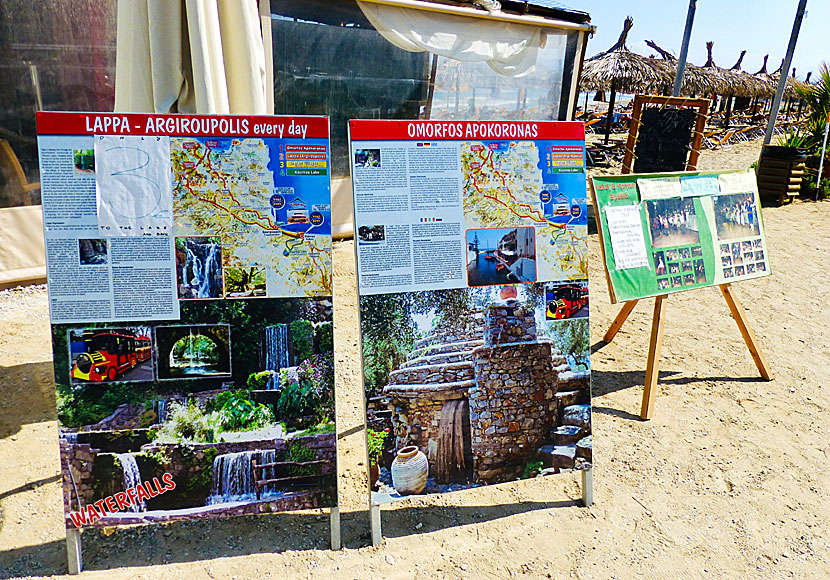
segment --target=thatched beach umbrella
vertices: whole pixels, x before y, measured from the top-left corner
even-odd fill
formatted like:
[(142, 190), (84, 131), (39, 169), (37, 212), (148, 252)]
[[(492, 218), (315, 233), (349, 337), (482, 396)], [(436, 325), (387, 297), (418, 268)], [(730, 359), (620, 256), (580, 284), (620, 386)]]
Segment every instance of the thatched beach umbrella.
[(725, 69), (718, 66), (714, 63), (712, 52), (714, 42), (710, 41), (706, 43), (708, 57), (706, 62), (702, 67), (719, 81), (720, 88), (716, 92), (725, 96), (753, 96), (757, 86), (755, 82), (750, 80), (748, 75), (743, 75), (738, 71), (743, 54), (747, 51), (744, 51), (736, 64), (732, 69)]
[[(707, 70), (687, 62), (684, 68), (683, 80), (681, 87), (681, 94), (688, 96), (690, 95), (709, 94), (718, 92), (721, 87), (719, 79), (715, 76), (710, 74)], [(653, 41), (647, 39), (646, 44), (655, 50), (660, 54), (661, 60), (656, 63), (661, 64), (667, 68), (667, 72), (673, 77), (676, 73), (677, 65), (677, 58), (673, 55), (659, 46)]]
[(743, 59), (747, 51), (743, 50), (740, 55), (737, 62), (729, 70), (731, 73), (741, 80), (741, 85), (743, 89), (742, 94), (735, 94), (735, 96), (750, 97), (764, 96), (768, 94), (766, 84), (762, 82), (759, 78), (742, 70), (741, 65)]
[(584, 64), (580, 82), (582, 90), (610, 90), (609, 106), (607, 114), (605, 142), (607, 143), (609, 137), (616, 92), (640, 93), (655, 92), (662, 86), (673, 81), (663, 68), (646, 58), (630, 51), (625, 45), (628, 33), (633, 25), (633, 19), (629, 16), (625, 20), (622, 32), (617, 42), (609, 49), (586, 60)]
[(714, 62), (712, 54), (713, 42), (706, 42), (708, 58), (703, 67), (720, 80), (721, 86), (717, 92), (726, 98), (726, 114), (725, 125), (729, 126), (733, 97), (752, 97), (762, 93), (764, 89), (763, 84), (756, 78), (740, 70), (740, 66), (746, 51), (742, 52), (737, 62), (729, 69), (718, 67)]
[(769, 55), (765, 55), (763, 59), (763, 65), (753, 76), (757, 78), (764, 86), (764, 92), (763, 97), (768, 97), (774, 95), (777, 85), (777, 81), (767, 71), (767, 64)]

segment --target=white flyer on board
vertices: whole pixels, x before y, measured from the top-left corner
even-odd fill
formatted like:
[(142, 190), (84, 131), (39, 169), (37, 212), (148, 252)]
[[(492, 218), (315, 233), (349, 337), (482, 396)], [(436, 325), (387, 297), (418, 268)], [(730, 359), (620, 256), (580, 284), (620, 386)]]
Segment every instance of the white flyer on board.
[(166, 136), (142, 136), (96, 135), (94, 141), (96, 197), (99, 233), (108, 236), (144, 236), (169, 235), (172, 231), (173, 217), (170, 178), (170, 139)]
[(639, 208), (633, 205), (607, 207), (605, 211), (615, 265), (617, 270), (645, 267), (649, 266)]

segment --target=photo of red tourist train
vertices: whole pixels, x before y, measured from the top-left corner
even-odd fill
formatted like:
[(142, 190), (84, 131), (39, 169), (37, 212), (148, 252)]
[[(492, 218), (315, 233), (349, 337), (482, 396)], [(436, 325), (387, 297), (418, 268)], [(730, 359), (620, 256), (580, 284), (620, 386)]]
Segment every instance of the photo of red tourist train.
[(70, 346), (72, 357), (71, 375), (73, 382), (86, 381), (90, 382), (148, 380), (152, 379), (151, 340), (148, 329), (136, 328), (70, 330)]
[(547, 320), (554, 320), (587, 317), (589, 300), (588, 281), (573, 281), (557, 283), (550, 285), (546, 288), (546, 311), (545, 316)]

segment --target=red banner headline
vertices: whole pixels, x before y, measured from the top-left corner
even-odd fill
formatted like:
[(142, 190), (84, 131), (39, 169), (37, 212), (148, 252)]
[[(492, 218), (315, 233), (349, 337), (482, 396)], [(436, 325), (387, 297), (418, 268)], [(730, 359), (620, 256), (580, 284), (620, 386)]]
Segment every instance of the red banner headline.
[(294, 139), (321, 138), (325, 139), (329, 137), (328, 117), (315, 116), (244, 116), (222, 115), (174, 115), (95, 113), (66, 113), (44, 112), (37, 114), (37, 130), (39, 135), (132, 135), (175, 136), (262, 137)]
[(350, 135), (352, 140), (467, 140), (471, 139), (492, 140), (584, 140), (584, 124), (580, 122), (542, 121), (423, 121), (351, 120), (350, 125)]

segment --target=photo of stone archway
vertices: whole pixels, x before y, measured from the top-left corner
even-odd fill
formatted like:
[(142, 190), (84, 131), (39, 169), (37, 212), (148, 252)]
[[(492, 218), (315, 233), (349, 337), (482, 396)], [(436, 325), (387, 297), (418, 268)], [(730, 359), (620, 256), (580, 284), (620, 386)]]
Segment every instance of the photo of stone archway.
[(155, 339), (157, 359), (157, 376), (159, 380), (231, 376), (231, 355), (230, 326), (226, 324), (215, 325), (193, 325), (159, 326), (155, 327)]

